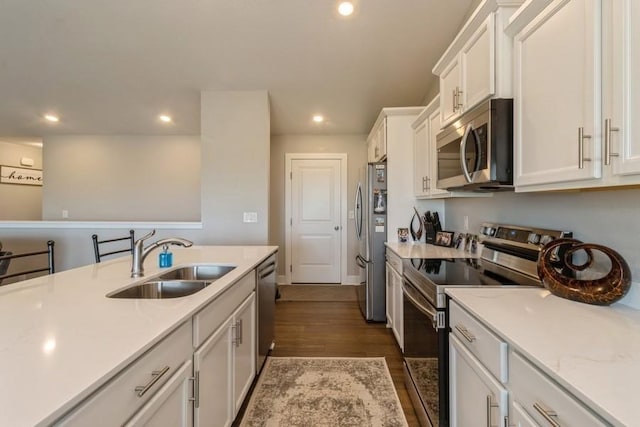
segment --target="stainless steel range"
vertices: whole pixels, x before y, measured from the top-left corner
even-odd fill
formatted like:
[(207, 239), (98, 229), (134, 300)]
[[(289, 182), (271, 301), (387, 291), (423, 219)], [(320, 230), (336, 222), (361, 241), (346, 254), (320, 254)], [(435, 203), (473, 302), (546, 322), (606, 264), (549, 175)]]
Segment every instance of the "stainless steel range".
[[(407, 259), (403, 261), (403, 276), (404, 363), (405, 381), (421, 425), (425, 427), (449, 427), (448, 380), (448, 335), (449, 331), (446, 288), (453, 287), (541, 286), (536, 267), (538, 256), (543, 246), (554, 239), (573, 236), (570, 232), (540, 229), (529, 227), (484, 223), (479, 230), (483, 247), (480, 258), (434, 259)], [(557, 257), (564, 255), (558, 252)]]

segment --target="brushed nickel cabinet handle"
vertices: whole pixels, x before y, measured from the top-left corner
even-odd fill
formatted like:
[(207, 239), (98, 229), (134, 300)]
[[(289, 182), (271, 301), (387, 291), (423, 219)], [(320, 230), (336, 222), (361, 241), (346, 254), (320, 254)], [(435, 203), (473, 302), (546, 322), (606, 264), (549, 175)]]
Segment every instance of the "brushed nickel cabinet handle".
[(475, 341), (476, 337), (472, 334), (462, 325), (457, 324), (459, 325), (455, 325), (455, 329), (459, 331), (468, 342), (473, 343), (471, 342)]
[(196, 371), (194, 377), (190, 377), (189, 380), (194, 382), (193, 383), (193, 396), (192, 398), (188, 398), (189, 401), (193, 401), (194, 403), (194, 408), (199, 408), (199, 403), (200, 399), (199, 394), (199, 371)]
[(500, 406), (496, 403), (492, 403), (492, 397), (491, 395), (487, 395), (486, 402), (486, 408), (487, 416), (486, 423), (487, 427), (492, 427), (491, 421), (492, 419), (491, 413), (492, 408), (497, 408)]
[(456, 107), (457, 109), (461, 109), (463, 105), (461, 101), (460, 100), (460, 95), (464, 94), (462, 93), (464, 92), (457, 87), (456, 88), (456, 94), (457, 92), (456, 101)]
[(243, 340), (243, 323), (242, 319), (240, 319), (235, 323), (237, 324), (237, 328), (236, 330), (238, 334), (238, 337), (236, 342), (236, 346), (238, 347), (242, 344)]
[(456, 98), (457, 94), (457, 90), (455, 89), (453, 89), (452, 92), (452, 100), (453, 112), (456, 112), (457, 108), (457, 102)]
[(584, 139), (591, 139), (591, 135), (584, 135), (584, 127), (579, 127), (578, 130), (578, 168), (583, 170), (585, 161), (591, 161), (591, 158), (584, 158)]
[(551, 426), (556, 427), (561, 427), (561, 425), (554, 419), (557, 418), (557, 414), (555, 411), (543, 408), (542, 405), (537, 402), (533, 404), (533, 407)]
[(157, 371), (157, 370), (152, 371), (152, 378), (146, 385), (142, 386), (138, 386), (133, 389), (137, 392), (137, 396), (140, 397), (147, 393), (150, 388), (154, 386), (157, 381), (165, 374), (170, 370), (170, 366), (166, 366), (161, 370)]
[(621, 130), (616, 127), (612, 127), (612, 119), (605, 119), (604, 126), (605, 124), (604, 135), (604, 165), (610, 165), (611, 161), (611, 157), (618, 157), (620, 153), (615, 153), (611, 152), (611, 132), (617, 131)]

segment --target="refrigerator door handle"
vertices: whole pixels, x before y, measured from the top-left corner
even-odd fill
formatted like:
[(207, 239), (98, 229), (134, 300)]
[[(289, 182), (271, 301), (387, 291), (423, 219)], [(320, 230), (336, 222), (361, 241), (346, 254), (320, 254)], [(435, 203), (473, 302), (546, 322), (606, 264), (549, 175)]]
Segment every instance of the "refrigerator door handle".
[(366, 266), (367, 262), (362, 256), (358, 255), (356, 257), (356, 262), (360, 268), (366, 269), (367, 265)]
[(355, 214), (354, 218), (355, 220), (355, 224), (356, 236), (358, 240), (361, 240), (362, 234), (363, 212), (362, 205), (362, 188), (360, 183), (358, 183), (355, 196)]

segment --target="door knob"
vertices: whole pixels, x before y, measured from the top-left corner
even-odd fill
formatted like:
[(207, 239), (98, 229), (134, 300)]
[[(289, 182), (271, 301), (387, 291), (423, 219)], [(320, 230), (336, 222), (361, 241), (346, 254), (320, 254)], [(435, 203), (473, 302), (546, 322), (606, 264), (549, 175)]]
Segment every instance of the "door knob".
[(336, 231), (338, 231), (340, 228), (340, 226), (335, 226), (334, 229)]

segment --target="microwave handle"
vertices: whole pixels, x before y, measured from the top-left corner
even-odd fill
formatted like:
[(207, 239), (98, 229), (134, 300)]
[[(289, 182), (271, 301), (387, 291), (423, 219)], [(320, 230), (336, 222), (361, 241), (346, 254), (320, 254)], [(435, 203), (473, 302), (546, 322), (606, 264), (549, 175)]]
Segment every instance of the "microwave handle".
[(466, 127), (460, 146), (460, 160), (464, 176), (467, 182), (469, 183), (473, 182), (471, 176), (467, 167), (465, 153), (466, 155), (466, 148), (468, 140), (469, 135), (472, 130), (472, 125), (470, 124)]

